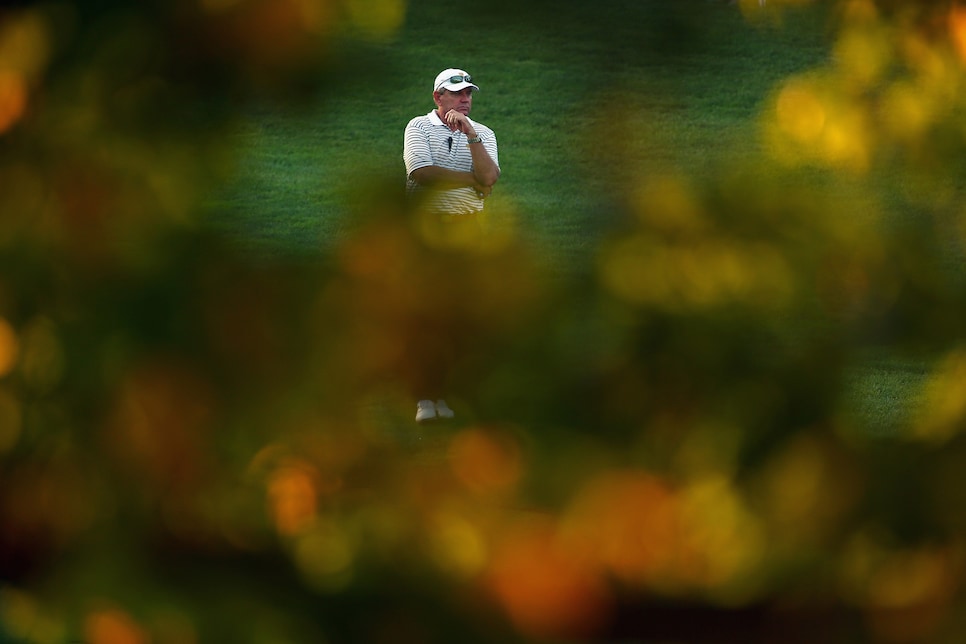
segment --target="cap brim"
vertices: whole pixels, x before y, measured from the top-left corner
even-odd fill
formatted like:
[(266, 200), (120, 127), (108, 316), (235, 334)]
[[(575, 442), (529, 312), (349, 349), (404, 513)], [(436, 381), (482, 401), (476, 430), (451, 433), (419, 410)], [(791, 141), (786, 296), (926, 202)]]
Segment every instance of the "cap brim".
[(476, 85), (471, 83), (463, 82), (451, 85), (445, 83), (437, 87), (436, 91), (440, 91), (444, 89), (449, 91), (456, 92), (460, 91), (468, 87), (471, 87), (478, 91), (481, 89)]

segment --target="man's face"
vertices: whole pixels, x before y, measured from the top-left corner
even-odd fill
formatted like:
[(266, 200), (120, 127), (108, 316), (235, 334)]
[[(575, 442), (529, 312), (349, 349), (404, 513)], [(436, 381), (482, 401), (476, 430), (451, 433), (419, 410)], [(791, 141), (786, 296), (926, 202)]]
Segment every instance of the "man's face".
[(439, 110), (442, 116), (453, 109), (466, 115), (470, 113), (472, 102), (472, 96), (473, 88), (468, 87), (456, 92), (443, 89), (434, 94)]

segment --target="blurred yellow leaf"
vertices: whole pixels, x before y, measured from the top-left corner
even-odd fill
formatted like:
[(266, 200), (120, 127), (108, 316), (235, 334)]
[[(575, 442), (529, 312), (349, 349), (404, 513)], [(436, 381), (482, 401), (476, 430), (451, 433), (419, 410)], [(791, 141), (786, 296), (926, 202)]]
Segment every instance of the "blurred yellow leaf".
[(296, 538), (294, 545), (294, 560), (303, 576), (313, 587), (327, 592), (338, 591), (351, 582), (354, 572), (353, 568), (356, 556), (354, 543), (351, 536), (339, 522), (320, 519)]
[(566, 535), (576, 549), (597, 560), (604, 567), (620, 578), (633, 583), (645, 585), (658, 584), (668, 577), (676, 577), (681, 562), (679, 548), (682, 537), (682, 526), (678, 498), (665, 482), (645, 472), (623, 472), (613, 471), (602, 475), (588, 483), (572, 503), (566, 517)]
[(406, 4), (405, 0), (348, 0), (344, 3), (348, 16), (350, 25), (356, 28), (363, 34), (373, 39), (385, 39), (392, 36), (403, 23), (405, 16)]
[(119, 608), (107, 607), (90, 612), (87, 616), (84, 623), (85, 641), (91, 644), (148, 644), (150, 638), (146, 631), (131, 615)]
[(430, 531), (432, 540), (431, 551), (433, 557), (444, 570), (459, 578), (468, 578), (476, 575), (483, 570), (488, 558), (488, 547), (483, 534), (473, 522), (455, 512), (442, 511), (434, 517)]
[(949, 18), (949, 28), (952, 40), (957, 52), (964, 63), (966, 63), (966, 7), (959, 6), (958, 4), (954, 4), (950, 9)]
[(495, 549), (487, 575), (489, 586), (514, 623), (524, 633), (538, 638), (559, 637), (568, 638), (586, 636), (594, 631), (606, 617), (611, 601), (610, 594), (591, 561), (566, 548), (560, 538), (558, 530), (551, 520), (535, 519), (521, 521), (512, 527)]
[(452, 439), (449, 451), (449, 457), (454, 474), (472, 490), (481, 493), (496, 493), (509, 491), (521, 477), (522, 467), (520, 448), (514, 439), (508, 433), (481, 429), (469, 429), (461, 432)]
[(912, 428), (912, 436), (932, 442), (944, 442), (961, 432), (966, 424), (966, 349), (958, 348), (946, 354), (938, 363), (923, 387), (919, 415)]
[(27, 103), (27, 88), (22, 76), (15, 72), (0, 70), (0, 134), (12, 127), (23, 116)]
[(682, 537), (682, 548), (686, 553), (685, 573), (692, 582), (711, 591), (723, 600), (740, 601), (746, 598), (731, 593), (743, 582), (743, 577), (750, 577), (765, 559), (767, 542), (760, 521), (750, 510), (741, 494), (727, 478), (715, 476), (692, 481), (681, 493), (681, 513), (686, 527)]
[(22, 420), (23, 412), (20, 400), (8, 391), (0, 389), (0, 455), (14, 447), (19, 439), (22, 431)]
[(318, 499), (312, 467), (305, 462), (292, 462), (284, 464), (271, 473), (268, 483), (268, 494), (270, 507), (276, 528), (281, 535), (293, 536), (303, 531), (316, 518)]
[(20, 352), (20, 342), (15, 331), (9, 322), (0, 316), (0, 378), (10, 373), (16, 365)]

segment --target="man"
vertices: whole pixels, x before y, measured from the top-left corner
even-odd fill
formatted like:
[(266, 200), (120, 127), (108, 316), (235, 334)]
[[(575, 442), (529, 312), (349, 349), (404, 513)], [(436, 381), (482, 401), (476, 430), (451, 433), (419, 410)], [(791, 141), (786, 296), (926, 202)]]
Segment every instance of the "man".
[[(406, 191), (423, 215), (437, 217), (444, 226), (476, 225), (476, 217), (484, 210), (484, 203), (500, 176), (496, 136), (490, 128), (469, 118), (474, 92), (480, 90), (467, 71), (450, 67), (440, 72), (434, 80), (432, 97), (436, 107), (426, 115), (413, 118), (405, 128), (403, 157), (407, 173)], [(422, 422), (439, 418), (452, 418), (454, 413), (440, 396), (445, 385), (445, 365), (460, 354), (460, 335), (466, 334), (468, 324), (445, 318), (445, 311), (430, 315), (414, 322), (428, 341), (420, 343), (419, 373), (412, 376), (413, 395), (418, 398), (416, 421)], [(450, 272), (455, 263), (446, 264), (447, 258), (438, 257), (444, 271)], [(460, 306), (451, 306), (455, 317)]]
[(424, 199), (424, 207), (433, 213), (448, 217), (479, 214), (483, 209), (485, 199), (500, 176), (496, 137), (491, 129), (469, 118), (473, 100), (473, 92), (479, 90), (468, 73), (459, 69), (451, 68), (443, 71), (436, 77), (432, 94), (436, 109), (423, 116), (412, 119), (405, 129), (404, 158), (407, 174), (407, 194)]

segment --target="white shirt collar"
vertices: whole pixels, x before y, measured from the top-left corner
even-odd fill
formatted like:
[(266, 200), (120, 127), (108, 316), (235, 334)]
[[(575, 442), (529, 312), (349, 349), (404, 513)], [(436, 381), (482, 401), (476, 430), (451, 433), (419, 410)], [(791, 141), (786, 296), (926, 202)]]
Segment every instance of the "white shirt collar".
[[(427, 116), (430, 120), (433, 125), (438, 125), (448, 127), (441, 119), (438, 114), (438, 110), (432, 110)], [(476, 126), (475, 122), (467, 116), (467, 118), (472, 125)]]

